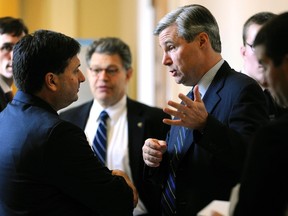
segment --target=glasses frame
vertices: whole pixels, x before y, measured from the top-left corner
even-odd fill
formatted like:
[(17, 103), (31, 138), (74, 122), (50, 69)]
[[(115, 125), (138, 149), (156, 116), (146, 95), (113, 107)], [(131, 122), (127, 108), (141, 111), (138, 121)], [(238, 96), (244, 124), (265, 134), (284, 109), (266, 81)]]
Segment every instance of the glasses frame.
[(245, 44), (249, 46), (253, 53), (254, 51), (255, 53), (255, 49), (253, 45), (247, 42)]
[(94, 73), (92, 73), (92, 74), (97, 77), (101, 74), (100, 73), (104, 71), (106, 75), (109, 75), (107, 76), (112, 77), (119, 73), (120, 69), (116, 67), (117, 68), (95, 68), (89, 67), (89, 70)]

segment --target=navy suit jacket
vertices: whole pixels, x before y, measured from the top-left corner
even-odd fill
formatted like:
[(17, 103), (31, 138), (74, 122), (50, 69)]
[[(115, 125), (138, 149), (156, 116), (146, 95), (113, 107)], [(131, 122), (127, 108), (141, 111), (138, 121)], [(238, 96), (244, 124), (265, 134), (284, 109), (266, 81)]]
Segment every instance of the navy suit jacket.
[[(133, 181), (138, 191), (140, 197), (148, 211), (152, 215), (158, 215), (158, 211), (155, 211), (159, 209), (158, 203), (154, 203), (155, 195), (154, 197), (155, 190), (159, 190), (158, 186), (149, 184), (151, 182), (143, 182), (143, 171), (144, 163), (142, 155), (142, 147), (144, 143), (147, 138), (155, 138), (165, 140), (170, 127), (161, 121), (165, 118), (171, 118), (171, 116), (165, 113), (160, 109), (155, 107), (151, 107), (136, 101), (127, 98), (127, 107), (128, 129), (128, 138), (129, 158)], [(89, 101), (75, 108), (73, 108), (62, 113), (60, 113), (60, 117), (73, 123), (78, 126), (84, 130), (89, 114), (93, 101)]]
[[(186, 138), (182, 152), (181, 159), (176, 174), (176, 201), (177, 215), (186, 216), (193, 216), (213, 200), (229, 200), (231, 190), (234, 185), (239, 182), (246, 152), (246, 148), (254, 132), (262, 125), (268, 121), (268, 111), (263, 91), (253, 79), (231, 69), (227, 62), (225, 62), (218, 71), (208, 89), (203, 99), (207, 110), (209, 114), (205, 128), (203, 132), (192, 130)], [(168, 174), (169, 155), (177, 138), (179, 126), (172, 126), (169, 136), (167, 137), (168, 149), (159, 168), (153, 168), (145, 167), (145, 177), (153, 181), (157, 184), (164, 185)], [(160, 204), (160, 193), (158, 199)]]
[(131, 189), (126, 183), (123, 177), (111, 175), (111, 171), (101, 165), (90, 148), (83, 130), (76, 126), (66, 121), (60, 119), (56, 111), (51, 108), (48, 104), (39, 98), (18, 91), (11, 103), (0, 113), (0, 216), (35, 215), (47, 216), (58, 215), (70, 215), (74, 216), (85, 215), (105, 215), (109, 216), (114, 215), (121, 215), (123, 216), (132, 215), (133, 209), (133, 194)]

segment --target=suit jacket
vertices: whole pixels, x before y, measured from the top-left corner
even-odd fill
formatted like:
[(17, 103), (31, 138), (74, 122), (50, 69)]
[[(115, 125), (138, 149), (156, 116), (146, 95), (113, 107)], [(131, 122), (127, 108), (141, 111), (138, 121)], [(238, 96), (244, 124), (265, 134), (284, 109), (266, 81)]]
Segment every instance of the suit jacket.
[[(165, 113), (160, 109), (155, 107), (151, 107), (133, 100), (127, 97), (127, 107), (128, 129), (128, 138), (129, 158), (133, 181), (138, 191), (140, 197), (148, 211), (152, 215), (158, 215), (158, 211), (155, 211), (159, 209), (158, 203), (155, 203), (154, 191), (159, 189), (156, 185), (151, 185), (150, 182), (143, 182), (143, 171), (144, 163), (142, 155), (142, 147), (144, 143), (147, 138), (156, 138), (164, 140), (166, 139), (167, 132), (169, 131), (170, 127), (162, 122), (163, 118), (171, 118), (171, 116)], [(73, 108), (62, 113), (60, 113), (60, 117), (73, 123), (78, 126), (84, 130), (89, 114), (93, 101), (89, 101), (75, 108)]]
[(2, 88), (0, 86), (0, 113), (7, 105), (7, 101), (5, 95), (5, 94)]
[[(193, 216), (213, 200), (229, 200), (230, 193), (232, 188), (240, 179), (244, 159), (246, 152), (246, 148), (254, 132), (262, 125), (268, 122), (268, 112), (263, 91), (253, 79), (231, 69), (227, 62), (224, 62), (218, 71), (203, 98), (208, 114), (207, 122), (204, 131), (192, 130), (185, 139), (180, 162), (176, 171), (176, 201), (177, 215), (186, 216)], [(145, 177), (153, 181), (157, 184), (163, 185), (166, 183), (170, 153), (177, 138), (179, 126), (171, 126), (170, 135), (167, 137), (168, 149), (159, 168), (153, 168), (145, 167)], [(160, 193), (157, 200), (160, 200)]]
[(252, 146), (251, 145), (242, 178), (241, 183), (238, 202), (235, 209), (234, 215), (237, 216), (253, 216), (257, 215), (266, 216), (282, 216), (287, 215), (288, 197), (288, 180), (286, 171), (288, 166), (288, 146), (287, 142), (288, 120), (288, 115), (286, 114), (277, 120), (270, 123), (259, 130), (256, 135)]
[(280, 106), (276, 103), (274, 99), (267, 88), (266, 90), (265, 88), (264, 93), (268, 107), (269, 118), (270, 120), (274, 120), (280, 117), (286, 113), (288, 113), (288, 109)]
[(84, 134), (80, 128), (68, 122), (61, 120), (56, 111), (51, 108), (48, 104), (39, 98), (18, 91), (13, 100), (0, 114), (0, 216), (35, 215), (73, 215), (77, 216), (82, 215), (118, 215), (132, 215), (133, 209), (133, 194), (131, 189), (126, 183), (123, 177), (111, 175), (111, 171), (102, 166), (91, 150)]

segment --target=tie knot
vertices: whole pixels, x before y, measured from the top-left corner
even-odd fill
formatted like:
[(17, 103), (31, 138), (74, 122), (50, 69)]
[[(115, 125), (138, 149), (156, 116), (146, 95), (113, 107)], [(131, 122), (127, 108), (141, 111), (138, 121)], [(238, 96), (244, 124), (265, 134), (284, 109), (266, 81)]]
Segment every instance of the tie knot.
[(106, 121), (106, 120), (109, 116), (107, 112), (104, 110), (100, 113), (99, 118), (100, 120), (105, 121)]

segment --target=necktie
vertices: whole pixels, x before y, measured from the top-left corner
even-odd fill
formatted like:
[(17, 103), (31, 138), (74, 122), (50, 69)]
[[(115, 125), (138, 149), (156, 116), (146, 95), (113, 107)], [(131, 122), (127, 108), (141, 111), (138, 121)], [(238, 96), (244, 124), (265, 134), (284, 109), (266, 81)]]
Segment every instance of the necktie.
[(102, 111), (100, 114), (99, 118), (100, 120), (99, 125), (97, 129), (96, 134), (94, 138), (92, 148), (95, 154), (103, 165), (105, 165), (106, 159), (106, 154), (107, 136), (107, 128), (106, 121), (109, 116), (108, 115), (106, 111)]
[[(166, 184), (163, 191), (162, 196), (161, 202), (162, 208), (162, 214), (163, 216), (167, 216), (176, 215), (176, 198), (175, 194), (176, 190), (176, 186), (175, 182), (176, 176), (176, 171), (181, 158), (181, 152), (185, 138), (190, 131), (188, 128), (183, 127), (179, 127), (177, 138), (175, 143), (171, 143), (173, 146), (173, 151), (169, 166), (169, 172)], [(186, 95), (189, 97), (193, 100), (193, 91), (191, 91)]]

